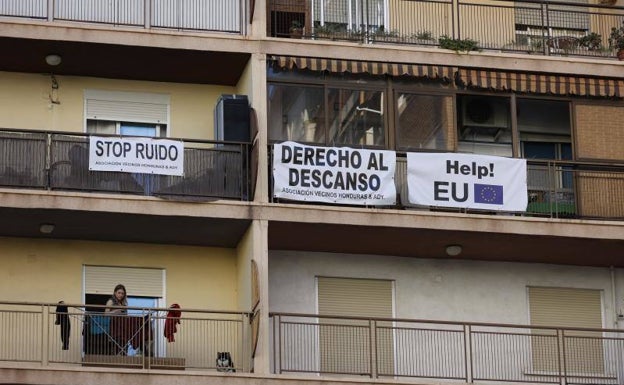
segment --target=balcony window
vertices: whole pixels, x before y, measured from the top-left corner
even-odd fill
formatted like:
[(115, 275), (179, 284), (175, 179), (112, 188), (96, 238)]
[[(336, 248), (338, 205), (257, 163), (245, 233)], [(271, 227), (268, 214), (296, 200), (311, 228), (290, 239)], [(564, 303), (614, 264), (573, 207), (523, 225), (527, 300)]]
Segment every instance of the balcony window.
[(273, 141), (291, 140), (301, 142), (334, 145), (365, 146), (386, 146), (385, 128), (384, 92), (373, 90), (364, 90), (340, 88), (327, 88), (322, 86), (306, 85), (286, 85), (270, 84), (269, 89), (269, 139)]
[(85, 90), (85, 124), (86, 132), (92, 134), (104, 134), (154, 137), (166, 137), (169, 123), (169, 116), (170, 104), (168, 95), (149, 93), (123, 92), (96, 90)]
[(423, 95), (408, 93), (398, 93), (395, 100), (398, 118), (397, 123), (397, 148), (403, 150), (448, 150), (449, 142), (449, 133), (452, 128), (452, 108), (452, 97), (439, 95)]

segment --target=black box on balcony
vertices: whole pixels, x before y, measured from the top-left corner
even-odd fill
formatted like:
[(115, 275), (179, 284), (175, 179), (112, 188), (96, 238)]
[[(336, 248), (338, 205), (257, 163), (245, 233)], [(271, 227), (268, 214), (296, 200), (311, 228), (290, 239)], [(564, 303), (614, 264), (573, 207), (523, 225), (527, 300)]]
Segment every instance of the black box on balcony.
[(247, 95), (229, 95), (225, 94), (220, 96), (215, 107), (214, 118), (215, 140), (243, 142), (249, 143), (251, 139), (250, 124), (250, 108)]

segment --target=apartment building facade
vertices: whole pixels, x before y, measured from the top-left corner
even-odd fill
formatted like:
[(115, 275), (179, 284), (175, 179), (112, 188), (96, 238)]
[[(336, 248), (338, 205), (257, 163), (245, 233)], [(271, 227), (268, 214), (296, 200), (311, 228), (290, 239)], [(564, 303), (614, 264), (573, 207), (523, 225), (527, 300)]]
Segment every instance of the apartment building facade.
[[(409, 382), (438, 381), (617, 384), (624, 377), (621, 352), (624, 303), (624, 124), (624, 73), (611, 32), (624, 25), (624, 3), (562, 2), (343, 0), (152, 0), (84, 1), (36, 0), (0, 2), (0, 114), (2, 295), (0, 369), (5, 383), (94, 383), (124, 381), (234, 382), (238, 381)], [(418, 200), (416, 174), (433, 158), (464, 179), (440, 179), (434, 202)], [(109, 315), (104, 305), (119, 282), (127, 288), (129, 309), (123, 316)], [(468, 181), (485, 187), (467, 204)], [(503, 194), (516, 200), (521, 208), (502, 206)]]

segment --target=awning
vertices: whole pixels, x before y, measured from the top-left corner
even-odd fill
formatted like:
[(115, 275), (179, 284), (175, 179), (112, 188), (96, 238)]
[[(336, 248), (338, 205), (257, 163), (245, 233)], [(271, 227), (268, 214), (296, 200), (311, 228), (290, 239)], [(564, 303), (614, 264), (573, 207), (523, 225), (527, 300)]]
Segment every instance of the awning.
[(624, 97), (624, 79), (591, 77), (530, 73), (472, 69), (460, 68), (457, 81), (460, 86), (471, 88), (478, 88), (502, 91), (508, 91), (541, 94), (611, 97)]
[(337, 73), (348, 72), (356, 74), (361, 73), (366, 73), (374, 75), (409, 76), (419, 77), (433, 79), (440, 79), (447, 82), (451, 82), (457, 69), (456, 67), (432, 65), (408, 64), (379, 62), (348, 60), (302, 57), (280, 56), (273, 56), (274, 63), (281, 68), (290, 70), (297, 69), (301, 70), (326, 71)]

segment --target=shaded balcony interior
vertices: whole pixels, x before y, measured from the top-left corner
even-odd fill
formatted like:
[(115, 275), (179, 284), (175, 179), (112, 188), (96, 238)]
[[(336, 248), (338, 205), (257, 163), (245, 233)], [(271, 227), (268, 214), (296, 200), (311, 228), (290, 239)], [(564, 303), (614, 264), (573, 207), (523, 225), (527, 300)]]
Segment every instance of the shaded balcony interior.
[(609, 46), (608, 38), (612, 27), (619, 27), (624, 19), (624, 8), (615, 5), (589, 4), (585, 1), (572, 3), (527, 1), (517, 2), (499, 0), (485, 4), (472, 1), (399, 1), (363, 0), (320, 1), (308, 0), (267, 0), (268, 29), (267, 36), (303, 39), (325, 39), (373, 43), (383, 43), (446, 47), (443, 42), (468, 42), (468, 50), (482, 50), (560, 56), (585, 56), (608, 59), (615, 57), (616, 51)]
[[(77, 76), (84, 76), (114, 79), (143, 80), (149, 81), (225, 85), (233, 86), (238, 83), (251, 55), (244, 53), (237, 53), (160, 48), (53, 40), (43, 40), (1, 37), (0, 48), (5, 52), (11, 52), (11, 55), (4, 55), (0, 62), (0, 70), (4, 71)], [(57, 65), (52, 66), (46, 63), (45, 58), (51, 54), (57, 55), (61, 60)]]

